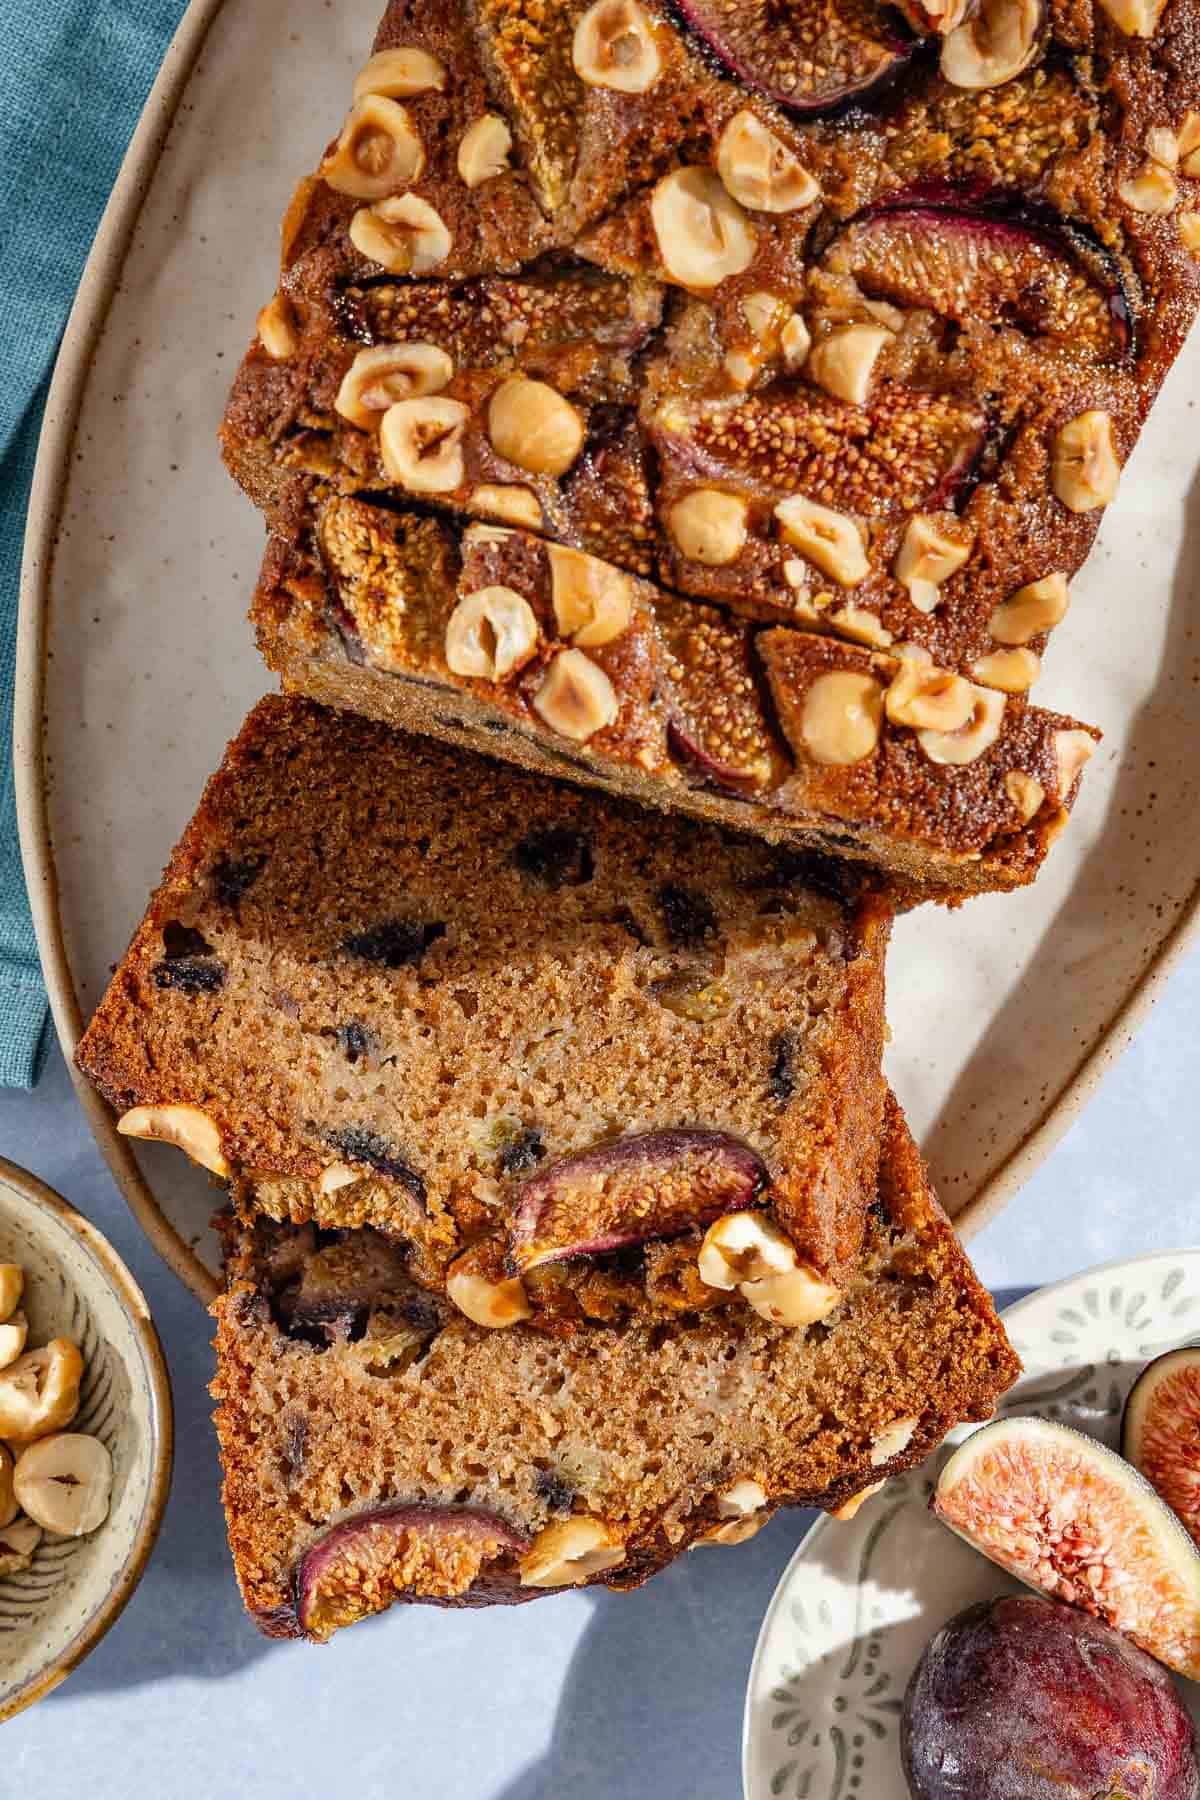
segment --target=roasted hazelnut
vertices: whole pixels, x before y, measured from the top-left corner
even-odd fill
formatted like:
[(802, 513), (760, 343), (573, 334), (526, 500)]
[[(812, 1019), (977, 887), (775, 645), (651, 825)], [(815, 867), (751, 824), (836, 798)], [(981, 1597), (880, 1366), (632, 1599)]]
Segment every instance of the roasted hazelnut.
[(1135, 175), (1122, 180), (1118, 187), (1119, 196), (1132, 210), (1142, 214), (1164, 214), (1172, 211), (1179, 198), (1178, 182), (1172, 170), (1153, 160), (1147, 160)]
[(964, 724), (954, 731), (918, 730), (917, 737), (923, 751), (934, 764), (960, 766), (973, 762), (993, 745), (999, 737), (1005, 715), (1006, 699), (1004, 693), (971, 684), (973, 703), (970, 715)]
[(814, 761), (824, 765), (841, 766), (857, 763), (871, 755), (877, 747), (883, 716), (883, 691), (879, 682), (868, 673), (841, 669), (818, 676), (808, 689), (803, 704), (801, 730), (805, 748)]
[(622, 1538), (602, 1520), (582, 1515), (551, 1524), (538, 1533), (520, 1564), (521, 1586), (547, 1588), (580, 1585), (595, 1574), (620, 1565), (625, 1559), (625, 1547)]
[(747, 1541), (756, 1534), (768, 1520), (767, 1495), (760, 1483), (747, 1477), (738, 1481), (717, 1497), (716, 1507), (721, 1523), (707, 1531), (697, 1542), (724, 1545), (737, 1544)]
[(491, 396), (488, 412), (488, 435), (495, 451), (506, 460), (533, 473), (560, 476), (572, 465), (583, 445), (585, 434), (584, 421), (574, 407), (549, 384), (522, 376), (513, 376), (502, 382)]
[(446, 83), (446, 69), (439, 59), (426, 51), (415, 47), (406, 46), (379, 52), (372, 56), (356, 78), (352, 96), (355, 103), (371, 94), (393, 99), (401, 99), (432, 91), (444, 91)]
[(755, 290), (741, 298), (741, 310), (747, 324), (755, 339), (760, 343), (768, 343), (773, 340), (781, 326), (787, 310), (787, 303), (778, 296), (765, 290)]
[(1053, 744), (1058, 773), (1058, 797), (1063, 801), (1067, 800), (1081, 771), (1095, 750), (1095, 741), (1089, 733), (1081, 729), (1058, 730), (1054, 735)]
[(285, 295), (278, 293), (257, 315), (257, 334), (264, 349), (273, 360), (286, 360), (293, 356), (298, 346), (294, 309)]
[(508, 170), (512, 144), (512, 134), (505, 120), (497, 114), (486, 113), (469, 127), (460, 142), (457, 161), (460, 177), (469, 189), (474, 189)]
[(448, 256), (452, 242), (451, 234), (436, 209), (417, 195), (407, 194), (383, 200), (372, 207), (359, 209), (352, 218), (349, 231), (351, 241), (360, 254), (392, 273), (420, 275), (436, 267)]
[(1045, 798), (1045, 791), (1041, 781), (1021, 770), (1010, 770), (1005, 777), (1005, 788), (1007, 796), (1017, 810), (1021, 823), (1025, 824), (1038, 812)]
[(504, 521), (509, 524), (538, 531), (543, 523), (542, 507), (533, 491), (526, 486), (503, 484), (480, 484), (472, 489), (467, 502), (469, 510)]
[(405, 109), (395, 101), (377, 94), (367, 94), (353, 106), (335, 148), (319, 170), (327, 185), (348, 196), (369, 201), (379, 201), (418, 180), (426, 163), (422, 145)]
[(194, 1161), (222, 1179), (228, 1178), (231, 1172), (221, 1147), (220, 1133), (214, 1121), (200, 1109), (187, 1104), (155, 1106), (139, 1106), (128, 1111), (118, 1120), (117, 1129), (120, 1134), (140, 1139), (166, 1142), (180, 1148)]
[(435, 394), (403, 400), (390, 407), (383, 417), (380, 429), (381, 458), (388, 478), (414, 493), (448, 493), (458, 488), (465, 478), (461, 441), (469, 413), (461, 402)]
[(1200, 212), (1188, 211), (1180, 214), (1177, 223), (1179, 236), (1184, 248), (1193, 254), (1200, 255)]
[(885, 695), (885, 709), (890, 722), (903, 727), (952, 732), (963, 726), (971, 716), (974, 708), (974, 696), (971, 684), (960, 675), (932, 666), (931, 660), (910, 654), (901, 659), (899, 668)]
[(807, 360), (806, 372), (817, 385), (834, 397), (855, 405), (863, 406), (869, 397), (875, 364), (884, 345), (889, 342), (891, 334), (883, 327), (861, 324), (849, 324), (837, 328), (819, 340), (811, 350)]
[(24, 1274), (20, 1265), (0, 1263), (0, 1320), (6, 1320), (11, 1317), (19, 1305), (24, 1289)]
[(803, 366), (809, 354), (811, 346), (811, 334), (803, 317), (799, 312), (793, 312), (783, 325), (780, 335), (780, 347), (785, 367), (790, 372), (795, 372)]
[(910, 517), (894, 566), (895, 578), (906, 588), (914, 606), (924, 613), (931, 613), (940, 601), (942, 583), (963, 566), (970, 554), (970, 546), (947, 532), (930, 516), (918, 513)]
[(840, 1522), (849, 1522), (855, 1518), (863, 1505), (883, 1489), (887, 1482), (882, 1480), (868, 1485), (852, 1496), (839, 1507), (833, 1510), (829, 1516)]
[(491, 1329), (505, 1329), (532, 1316), (532, 1310), (522, 1282), (517, 1278), (492, 1281), (483, 1271), (479, 1258), (474, 1250), (468, 1250), (448, 1266), (446, 1287), (447, 1295), (456, 1308), (477, 1325)]
[(661, 73), (661, 57), (648, 19), (636, 0), (596, 0), (579, 19), (572, 42), (572, 60), (576, 73), (585, 84), (640, 95), (651, 87)]
[(533, 700), (534, 709), (553, 730), (574, 741), (583, 742), (614, 723), (619, 715), (620, 706), (610, 680), (603, 670), (580, 650), (572, 648), (560, 652), (552, 662)]
[(686, 287), (705, 291), (749, 267), (757, 250), (757, 236), (748, 218), (714, 173), (697, 167), (683, 167), (663, 177), (655, 187), (649, 208), (663, 266), (671, 277)]
[(975, 661), (971, 671), (976, 680), (988, 686), (1013, 694), (1025, 692), (1032, 686), (1040, 671), (1040, 660), (1033, 652), (1025, 648), (1014, 648), (990, 653)]
[(796, 1328), (824, 1319), (841, 1303), (842, 1294), (799, 1261), (790, 1240), (763, 1213), (752, 1211), (728, 1213), (708, 1228), (699, 1253), (699, 1273), (704, 1283), (719, 1290), (738, 1291), (758, 1314), (773, 1323)]
[(954, 86), (970, 90), (996, 87), (1014, 78), (1026, 68), (1036, 54), (1043, 20), (1043, 0), (982, 0), (975, 14), (943, 37), (940, 62), (941, 74)]
[(1200, 112), (1189, 109), (1176, 136), (1177, 151), (1182, 174), (1191, 179), (1200, 178)]
[(717, 147), (717, 168), (723, 185), (734, 200), (749, 209), (784, 214), (812, 204), (820, 195), (819, 183), (800, 163), (793, 151), (751, 111), (744, 108), (733, 117), (723, 131)]
[(405, 398), (437, 391), (448, 383), (454, 372), (453, 362), (446, 352), (434, 344), (422, 342), (406, 342), (359, 349), (341, 384), (334, 403), (337, 412), (361, 429), (372, 429), (391, 406)]
[(847, 602), (825, 614), (829, 625), (841, 636), (877, 649), (886, 649), (894, 642), (893, 634), (883, 626), (877, 614), (852, 602)]
[(457, 603), (446, 626), (445, 649), (447, 666), (456, 675), (499, 682), (524, 664), (535, 651), (539, 635), (537, 620), (527, 600), (514, 590), (500, 584), (473, 591)]
[(1089, 410), (1062, 426), (1056, 434), (1052, 459), (1052, 485), (1056, 495), (1072, 512), (1083, 513), (1110, 503), (1116, 496), (1120, 473), (1110, 417), (1105, 411)]
[(870, 567), (866, 554), (863, 529), (857, 520), (797, 494), (779, 503), (773, 510), (785, 540), (826, 575), (846, 587), (856, 586), (868, 575)]
[(672, 505), (667, 515), (667, 526), (675, 546), (684, 557), (709, 566), (721, 566), (735, 561), (746, 543), (748, 506), (744, 498), (711, 488), (698, 488), (686, 495)]
[(1069, 594), (1066, 576), (1059, 572), (1054, 572), (1019, 589), (994, 609), (989, 624), (990, 635), (999, 644), (1021, 646), (1059, 623), (1068, 610)]
[(97, 1437), (81, 1433), (59, 1432), (28, 1446), (17, 1459), (14, 1475), (14, 1493), (19, 1505), (35, 1524), (61, 1537), (79, 1537), (96, 1530), (108, 1515), (113, 1477), (111, 1454)]
[(616, 639), (628, 629), (632, 617), (633, 593), (630, 577), (601, 559), (557, 545), (547, 545), (551, 574), (551, 597), (559, 632), (581, 648), (599, 647)]
[(61, 1337), (36, 1350), (27, 1352), (0, 1373), (0, 1437), (11, 1443), (26, 1443), (68, 1426), (79, 1408), (79, 1386), (83, 1371), (83, 1359), (75, 1343)]
[(1154, 35), (1166, 0), (1100, 0), (1103, 9), (1118, 28), (1126, 35), (1147, 38)]

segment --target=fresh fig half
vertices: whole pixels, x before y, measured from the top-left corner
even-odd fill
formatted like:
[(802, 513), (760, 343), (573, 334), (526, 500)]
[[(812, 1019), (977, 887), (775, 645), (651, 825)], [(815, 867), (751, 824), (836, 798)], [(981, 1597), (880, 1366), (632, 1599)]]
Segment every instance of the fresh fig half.
[(335, 1630), (385, 1609), (398, 1599), (411, 1598), (449, 1602), (468, 1592), (485, 1565), (505, 1556), (525, 1554), (530, 1541), (501, 1519), (483, 1509), (418, 1502), (378, 1507), (335, 1525), (314, 1544), (301, 1561), (296, 1578), (296, 1610), (301, 1630), (311, 1641), (326, 1642)]
[(796, 114), (820, 113), (859, 99), (896, 77), (911, 55), (914, 46), (895, 15), (869, 0), (756, 0), (675, 0), (679, 13), (726, 73)]
[(1032, 336), (1045, 337), (1103, 361), (1121, 358), (1129, 344), (1130, 312), (1115, 263), (1076, 234), (1056, 224), (1027, 221), (1017, 215), (967, 206), (913, 204), (884, 206), (856, 219), (832, 242), (823, 259), (832, 272), (852, 276), (865, 294), (903, 306), (925, 308), (960, 323), (979, 322), (1011, 325)]
[(1180, 1520), (1194, 1541), (1200, 1546), (1200, 1346), (1188, 1346), (1160, 1356), (1147, 1366), (1129, 1394), (1123, 1417), (1122, 1453), (1141, 1473)]
[(510, 1262), (515, 1273), (570, 1256), (593, 1255), (672, 1236), (753, 1204), (769, 1183), (764, 1160), (744, 1142), (724, 1132), (699, 1129), (674, 1129), (631, 1136), (558, 1161), (525, 1183), (510, 1229)]
[(936, 1515), (982, 1553), (1028, 1585), (1104, 1620), (1166, 1665), (1191, 1678), (1200, 1680), (1200, 1557), (1181, 1525), (1138, 1472), (1107, 1447), (1055, 1422), (1028, 1417), (992, 1423), (970, 1436), (945, 1464), (930, 1504)]

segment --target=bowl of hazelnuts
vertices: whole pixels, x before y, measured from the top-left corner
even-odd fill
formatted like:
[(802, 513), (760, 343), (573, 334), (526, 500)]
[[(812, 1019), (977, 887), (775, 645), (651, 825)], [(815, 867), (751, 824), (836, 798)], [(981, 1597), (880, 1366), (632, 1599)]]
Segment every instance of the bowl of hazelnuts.
[(76, 1668), (117, 1618), (138, 1583), (158, 1532), (169, 1488), (172, 1458), (172, 1402), (166, 1366), (145, 1299), (123, 1263), (100, 1232), (46, 1185), (0, 1157), (0, 1721), (39, 1700)]

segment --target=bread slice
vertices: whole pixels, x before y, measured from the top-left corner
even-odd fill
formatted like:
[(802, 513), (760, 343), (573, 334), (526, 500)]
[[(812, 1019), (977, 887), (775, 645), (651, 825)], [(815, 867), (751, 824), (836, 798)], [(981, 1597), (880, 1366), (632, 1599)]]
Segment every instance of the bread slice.
[(820, 1324), (788, 1331), (745, 1311), (677, 1314), (671, 1322), (552, 1336), (519, 1325), (509, 1332), (480, 1329), (411, 1283), (397, 1249), (368, 1229), (341, 1233), (227, 1219), (228, 1289), (216, 1305), (217, 1415), (230, 1543), (246, 1609), (267, 1635), (325, 1639), (337, 1628), (401, 1600), (460, 1606), (522, 1601), (565, 1585), (634, 1588), (696, 1543), (736, 1544), (783, 1506), (839, 1507), (874, 1483), (923, 1460), (958, 1421), (987, 1418), (1020, 1366), (935, 1197), (897, 1105), (889, 1098), (878, 1192), (862, 1257), (838, 1309)]
[[(664, 1245), (732, 1210), (767, 1207), (804, 1267), (835, 1287), (856, 1261), (875, 1181), (881, 1120), (884, 959), (891, 918), (888, 903), (841, 868), (682, 819), (649, 817), (635, 807), (294, 699), (265, 698), (252, 714), (209, 787), (77, 1053), (131, 1135), (172, 1137), (220, 1174), (256, 1178), (258, 1201), (279, 1219), (379, 1228), (407, 1244), (410, 1272), (440, 1292), (465, 1253), (495, 1287), (525, 1279), (519, 1303), (553, 1326), (671, 1310), (675, 1273)], [(599, 1246), (634, 1257), (600, 1276), (570, 1253)], [(644, 1264), (639, 1244), (661, 1247)]]
[[(253, 607), (260, 650), (287, 690), (552, 772), (565, 772), (644, 803), (760, 832), (764, 837), (883, 867), (906, 896), (945, 898), (1028, 883), (1064, 823), (1098, 734), (1074, 720), (938, 671), (911, 645), (901, 656), (797, 629), (747, 621), (515, 527), (474, 524), (459, 532), (450, 522), (297, 482), (277, 515)], [(470, 624), (482, 604), (513, 638), (496, 675), (471, 660)], [(579, 595), (610, 624), (580, 634)], [(954, 710), (965, 696), (970, 716), (953, 731)]]

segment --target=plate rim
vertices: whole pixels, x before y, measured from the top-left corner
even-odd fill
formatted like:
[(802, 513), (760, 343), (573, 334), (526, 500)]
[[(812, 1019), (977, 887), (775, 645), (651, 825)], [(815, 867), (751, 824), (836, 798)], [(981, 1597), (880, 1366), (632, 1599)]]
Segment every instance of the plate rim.
[[(224, 0), (190, 0), (140, 117), (100, 224), (65, 330), (48, 397), (34, 473), (20, 578), (12, 754), (21, 851), (37, 940), (56, 1030), (91, 1131), (130, 1209), (158, 1254), (205, 1306), (218, 1292), (217, 1280), (183, 1236), (172, 1226), (102, 1100), (73, 1064), (83, 1022), (63, 932), (50, 834), (44, 735), (48, 622), (52, 568), (74, 437), (93, 351), (105, 324), (135, 224), (160, 160), (163, 146), (208, 31)], [(1095, 1043), (1039, 1113), (1005, 1160), (954, 1215), (956, 1233), (966, 1242), (998, 1214), (1054, 1148), (1091, 1098), (1103, 1077), (1131, 1042), (1179, 961), (1200, 939), (1200, 882)]]
[(127, 1557), (109, 1594), (72, 1640), (37, 1674), (16, 1689), (0, 1707), (0, 1724), (26, 1710), (60, 1685), (86, 1658), (120, 1617), (140, 1582), (158, 1538), (170, 1492), (174, 1466), (174, 1401), (165, 1355), (145, 1294), (122, 1258), (101, 1230), (56, 1190), (8, 1158), (0, 1157), (0, 1182), (39, 1209), (56, 1217), (68, 1233), (79, 1239), (119, 1297), (131, 1321), (144, 1362), (150, 1398), (151, 1465), (142, 1514)]
[[(791, 1579), (795, 1568), (808, 1551), (815, 1535), (837, 1527), (829, 1514), (819, 1513), (806, 1530), (782, 1570), (765, 1609), (758, 1631), (747, 1676), (742, 1715), (741, 1752), (741, 1775), (743, 1800), (752, 1800), (750, 1784), (751, 1714), (756, 1682), (764, 1655), (768, 1627), (781, 1596)], [(1081, 1282), (1090, 1281), (1121, 1271), (1130, 1272), (1164, 1260), (1200, 1256), (1200, 1242), (1179, 1247), (1145, 1252), (1135, 1256), (1108, 1259), (1036, 1288), (1002, 1310), (999, 1317), (1010, 1332), (1022, 1313), (1038, 1303)]]

